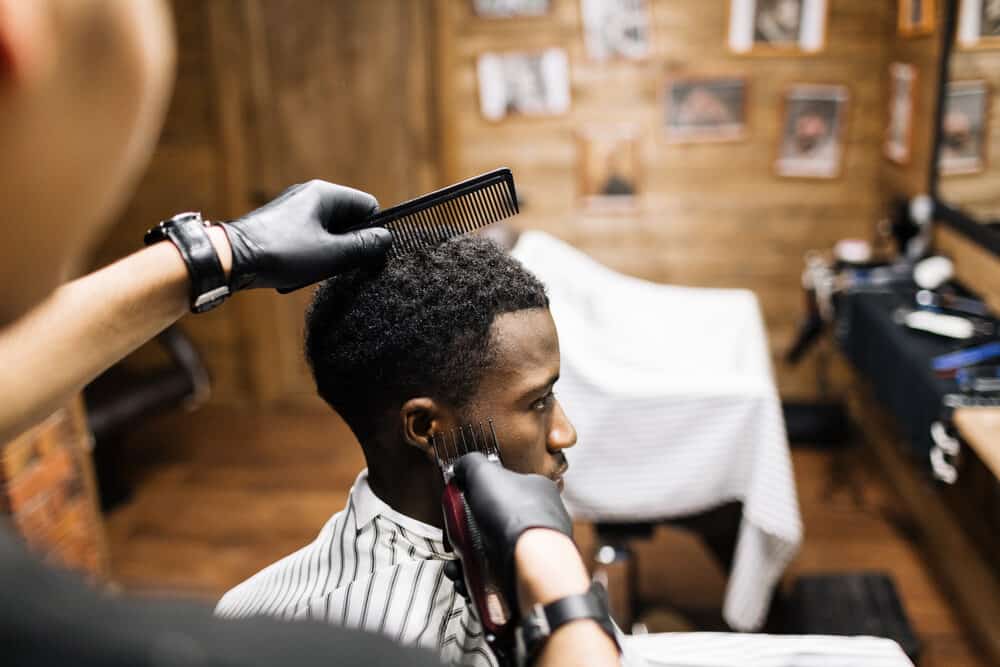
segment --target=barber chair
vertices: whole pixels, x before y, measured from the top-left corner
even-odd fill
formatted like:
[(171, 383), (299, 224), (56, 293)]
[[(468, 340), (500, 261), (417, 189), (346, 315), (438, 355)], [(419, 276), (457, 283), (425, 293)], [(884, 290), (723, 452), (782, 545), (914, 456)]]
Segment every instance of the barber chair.
[(180, 407), (193, 411), (207, 400), (211, 392), (211, 380), (203, 361), (193, 342), (176, 324), (157, 335), (156, 341), (170, 360), (166, 366), (149, 370), (136, 371), (119, 362), (88, 385), (84, 391), (89, 426), (95, 441), (94, 459), (99, 485), (102, 510), (107, 510), (129, 497), (131, 490), (123, 468), (125, 436), (144, 420)]
[[(638, 565), (634, 547), (636, 541), (651, 538), (656, 524), (651, 522), (623, 523), (598, 522), (594, 524), (597, 540), (594, 568), (595, 575), (608, 589), (610, 611), (619, 627), (641, 631), (635, 624), (644, 610), (638, 595), (637, 575)], [(717, 507), (688, 516), (669, 519), (662, 523), (696, 534), (723, 571), (729, 572), (732, 567), (736, 541), (742, 516), (742, 502), (729, 502)]]

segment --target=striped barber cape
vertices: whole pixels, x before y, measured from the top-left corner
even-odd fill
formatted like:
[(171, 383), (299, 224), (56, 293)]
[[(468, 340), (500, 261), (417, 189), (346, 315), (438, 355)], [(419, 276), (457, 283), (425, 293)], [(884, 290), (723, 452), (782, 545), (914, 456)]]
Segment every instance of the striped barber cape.
[[(225, 594), (216, 607), (216, 614), (224, 617), (273, 616), (287, 620), (300, 619), (324, 620), (332, 624), (381, 633), (401, 643), (436, 651), (447, 665), (497, 666), (496, 660), (484, 640), (481, 625), (443, 572), (444, 563), (453, 557), (444, 550), (442, 531), (391, 509), (370, 490), (365, 469), (352, 487), (346, 507), (327, 522), (314, 542), (271, 565)], [(900, 647), (891, 640), (868, 637), (783, 636), (695, 632), (625, 637), (618, 634), (623, 650), (622, 665), (630, 667), (913, 667)]]
[(312, 543), (273, 564), (226, 593), (219, 602), (214, 613), (224, 617), (272, 616), (284, 619), (312, 619), (383, 634), (399, 642), (436, 651), (447, 664), (495, 667), (498, 663), (484, 640), (480, 623), (443, 571), (446, 562), (454, 557), (445, 550), (442, 531), (395, 511), (372, 492), (364, 469), (350, 491), (347, 506), (329, 520)]

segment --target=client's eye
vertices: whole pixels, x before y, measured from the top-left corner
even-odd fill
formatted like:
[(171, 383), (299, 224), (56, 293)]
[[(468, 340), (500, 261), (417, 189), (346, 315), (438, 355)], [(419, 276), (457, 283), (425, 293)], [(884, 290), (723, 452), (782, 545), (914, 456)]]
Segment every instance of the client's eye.
[(555, 395), (554, 391), (550, 391), (549, 393), (536, 401), (531, 406), (533, 410), (542, 411), (546, 410), (551, 407), (555, 400)]

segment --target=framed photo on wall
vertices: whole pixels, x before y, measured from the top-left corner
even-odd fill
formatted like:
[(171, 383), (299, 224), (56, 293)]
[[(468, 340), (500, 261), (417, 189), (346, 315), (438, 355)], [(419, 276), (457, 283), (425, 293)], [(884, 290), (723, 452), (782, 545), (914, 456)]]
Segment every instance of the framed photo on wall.
[(592, 126), (577, 131), (579, 186), (581, 200), (587, 209), (631, 211), (637, 207), (638, 196), (642, 189), (639, 132), (637, 127), (629, 125), (613, 126)]
[(884, 148), (886, 157), (897, 163), (905, 164), (909, 161), (911, 150), (913, 117), (915, 101), (915, 91), (917, 80), (917, 69), (913, 65), (901, 63), (892, 63), (890, 67), (889, 115)]
[(794, 86), (786, 93), (776, 169), (779, 176), (806, 178), (835, 178), (840, 174), (844, 149), (846, 111), (849, 95), (847, 86), (802, 84)]
[(986, 81), (978, 80), (949, 82), (947, 86), (944, 112), (942, 120), (941, 141), (939, 160), (940, 173), (944, 175), (969, 174), (978, 173), (985, 168), (987, 157), (986, 149), (987, 145), (990, 89)]
[(477, 65), (481, 112), (487, 120), (497, 121), (511, 115), (534, 116), (548, 116), (565, 114), (568, 110), (570, 103), (569, 68), (567, 55), (564, 49), (554, 48), (536, 52), (486, 53), (479, 57)]
[(547, 14), (550, 8), (550, 0), (471, 0), (474, 12), (479, 16), (487, 18), (507, 18), (523, 16), (541, 16)]
[(1000, 48), (1000, 0), (962, 0), (957, 31), (957, 43), (964, 48), (974, 48), (993, 49)]
[(697, 78), (675, 78), (667, 81), (665, 91), (665, 125), (667, 140), (676, 143), (734, 141), (745, 138), (747, 125), (746, 79), (742, 77), (701, 77)]
[(816, 53), (824, 49), (827, 17), (827, 0), (730, 0), (729, 30), (728, 47), (737, 54), (785, 52)]
[(580, 0), (585, 36), (585, 44), (589, 57), (598, 61), (604, 61), (616, 58), (631, 60), (644, 60), (649, 54), (649, 18), (646, 0)]
[(902, 36), (912, 37), (926, 35), (933, 33), (935, 27), (936, 11), (936, 0), (899, 0), (898, 11), (898, 31)]

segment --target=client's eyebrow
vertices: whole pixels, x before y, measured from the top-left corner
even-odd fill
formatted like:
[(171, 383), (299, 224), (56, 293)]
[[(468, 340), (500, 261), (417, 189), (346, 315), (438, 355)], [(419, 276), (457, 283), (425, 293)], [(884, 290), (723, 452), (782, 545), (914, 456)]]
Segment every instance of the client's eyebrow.
[(535, 397), (543, 392), (547, 393), (558, 380), (560, 376), (558, 372), (556, 372), (543, 383), (534, 386), (524, 392), (519, 400), (526, 400)]

